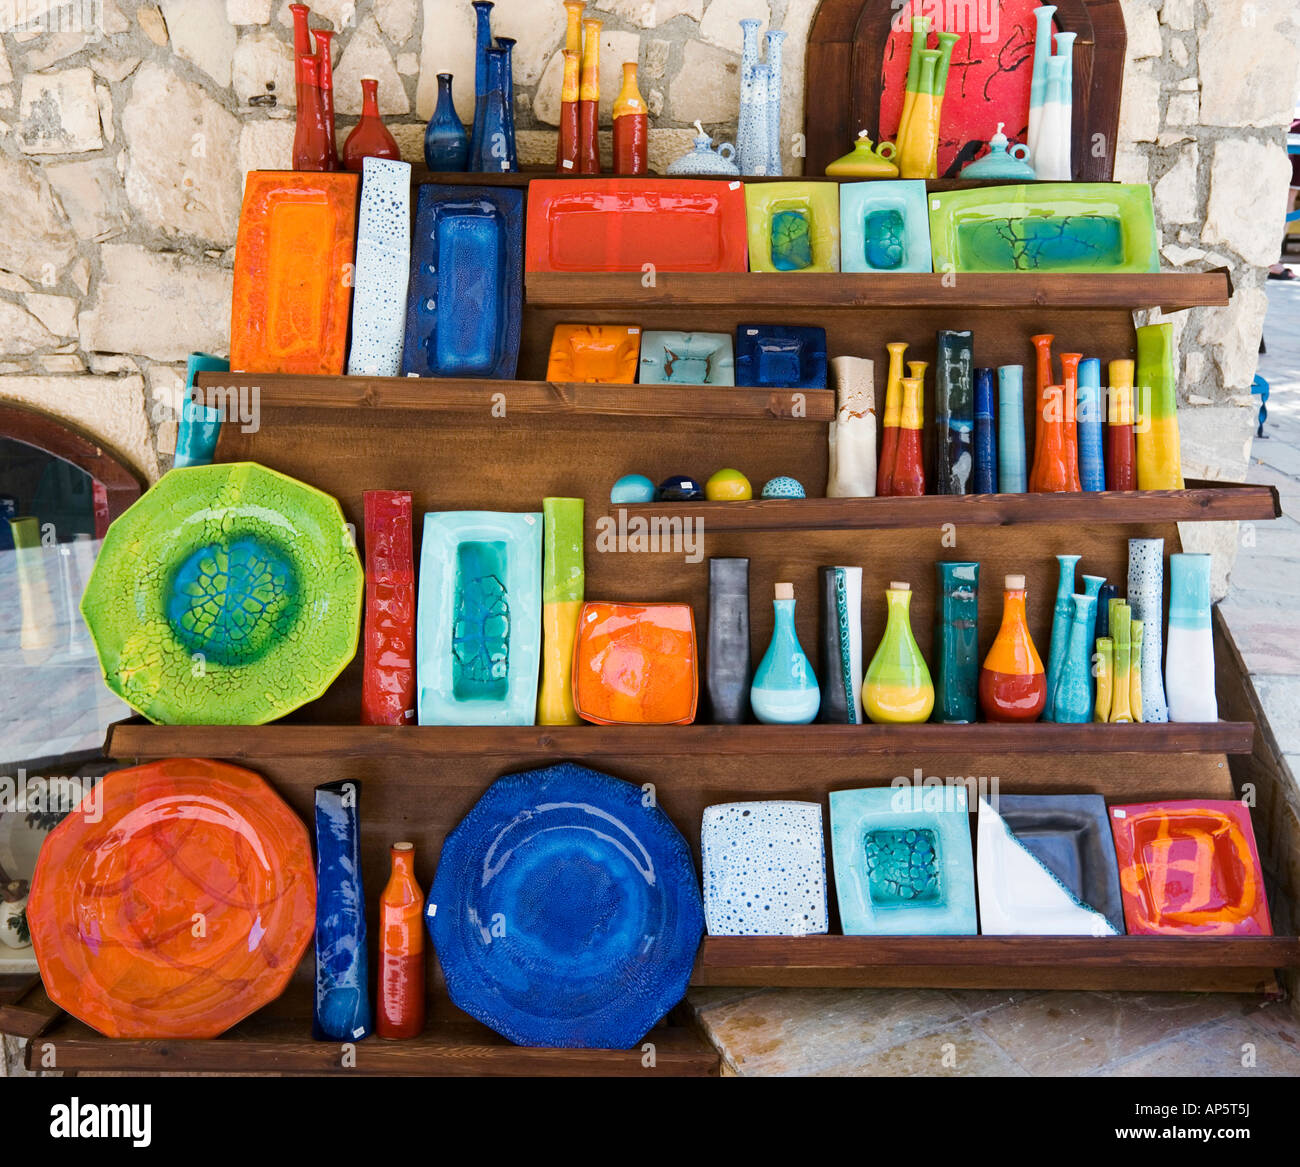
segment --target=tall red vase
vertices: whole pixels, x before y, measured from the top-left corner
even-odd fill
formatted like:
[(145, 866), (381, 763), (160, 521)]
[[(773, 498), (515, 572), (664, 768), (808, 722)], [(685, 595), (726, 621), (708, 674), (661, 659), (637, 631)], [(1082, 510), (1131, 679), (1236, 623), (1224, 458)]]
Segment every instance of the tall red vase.
[(335, 34), (332, 30), (315, 30), (316, 52), (323, 113), (328, 139), (328, 151), (331, 171), (339, 169), (335, 125), (332, 66), (332, 40)]
[(293, 23), (294, 58), (295, 64), (295, 82), (297, 87), (304, 83), (300, 63), (303, 57), (309, 57), (314, 55), (311, 32), (308, 24), (310, 9), (306, 4), (297, 3), (289, 5)]
[(363, 106), (361, 119), (348, 135), (343, 148), (343, 164), (346, 169), (358, 173), (362, 171), (364, 157), (376, 157), (400, 161), (401, 154), (396, 141), (386, 127), (379, 113), (377, 93), (378, 81), (372, 78), (363, 78), (361, 82), (363, 93)]
[(295, 171), (328, 171), (333, 169), (329, 136), (326, 128), (324, 111), (319, 83), (318, 62), (314, 56), (299, 57), (298, 66), (302, 77), (297, 94), (297, 120), (293, 149), (292, 166)]
[(415, 617), (416, 605), (412, 529), (412, 495), (404, 491), (368, 491), (364, 493), (366, 576), (362, 725), (408, 725), (415, 721)]
[(379, 968), (375, 1032), (382, 1039), (409, 1039), (420, 1035), (425, 1025), (425, 946), (422, 913), (424, 896), (414, 874), (414, 852), (412, 843), (400, 842), (391, 847), (391, 874), (380, 900)]

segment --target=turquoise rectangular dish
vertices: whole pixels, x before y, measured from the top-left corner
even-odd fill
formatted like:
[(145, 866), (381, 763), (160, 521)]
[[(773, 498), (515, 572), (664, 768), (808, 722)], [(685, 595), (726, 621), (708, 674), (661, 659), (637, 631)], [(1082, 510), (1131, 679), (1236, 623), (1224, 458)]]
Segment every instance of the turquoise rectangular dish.
[(1022, 272), (1057, 273), (1152, 273), (1160, 271), (1158, 244), (1151, 193), (1149, 186), (1100, 183), (1047, 183), (1030, 186), (987, 187), (932, 194), (928, 202), (934, 271), (938, 272), (981, 273)]
[(535, 720), (541, 638), (541, 575), (543, 515), (491, 512), (444, 512), (426, 514), (421, 559), (417, 621), (418, 720), (420, 725), (533, 725)]
[(928, 273), (932, 271), (930, 224), (926, 201), (926, 183), (920, 180), (883, 180), (842, 185), (840, 192), (841, 224), (841, 271), (863, 273), (867, 272)]

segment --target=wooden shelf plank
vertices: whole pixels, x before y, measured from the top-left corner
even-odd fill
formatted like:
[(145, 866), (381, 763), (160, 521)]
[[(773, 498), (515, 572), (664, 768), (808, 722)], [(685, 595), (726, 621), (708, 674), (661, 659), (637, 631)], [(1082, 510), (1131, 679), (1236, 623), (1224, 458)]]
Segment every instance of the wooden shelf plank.
[[(343, 1068), (339, 1043), (312, 1041), (310, 1020), (260, 1019), (254, 1016), (223, 1037), (211, 1040), (133, 1040), (108, 1038), (68, 1018), (27, 1049), (28, 1065), (35, 1070), (52, 1045), (55, 1065), (62, 1071), (261, 1073), (298, 1075), (539, 1076), (589, 1076), (614, 1077), (715, 1076), (719, 1069), (719, 1054), (696, 1031), (683, 1027), (661, 1027), (648, 1034), (644, 1042), (630, 1050), (543, 1049), (516, 1046), (478, 1026), (452, 1024), (434, 1027), (417, 1039), (391, 1042), (372, 1037), (355, 1044), (355, 1067)], [(654, 1066), (647, 1066), (641, 1045), (654, 1044)]]
[(0, 1033), (22, 1038), (31, 1039), (41, 1034), (61, 1015), (61, 1011), (47, 995), (38, 974), (0, 978), (4, 983), (0, 985)]
[(644, 287), (642, 273), (526, 273), (526, 300), (532, 306), (574, 308), (628, 308), (671, 305), (777, 307), (807, 309), (1050, 309), (1059, 310), (1162, 308), (1169, 311), (1228, 304), (1232, 285), (1226, 269), (1202, 273), (1106, 274), (1056, 274), (1006, 273), (947, 276), (938, 274), (768, 273), (658, 273), (653, 287)]
[(492, 419), (494, 410), (504, 403), (507, 414), (656, 417), (707, 420), (780, 420), (826, 422), (835, 418), (835, 394), (829, 390), (788, 390), (767, 388), (600, 385), (547, 382), (229, 373), (200, 373), (196, 383), (208, 403), (219, 407), (230, 392), (239, 391), (241, 403), (251, 400), (248, 391), (255, 386), (261, 408), (340, 409), (473, 414)]
[[(415, 165), (412, 174), (413, 184), (464, 185), (528, 188), (533, 181), (546, 180), (588, 181), (591, 176), (556, 171), (552, 168), (531, 168), (512, 173), (433, 172), (421, 165)], [(721, 182), (741, 181), (746, 184), (810, 181), (844, 184), (865, 181), (859, 177), (842, 177), (822, 175), (786, 175), (782, 176), (743, 176), (738, 178), (723, 176), (701, 176)], [(990, 180), (954, 179), (926, 179), (927, 192), (970, 189), (1023, 184), (1021, 179)], [(672, 177), (652, 173), (642, 176), (651, 181)], [(620, 176), (607, 174), (600, 177), (611, 178)]]
[(667, 726), (498, 727), (486, 731), (478, 727), (383, 727), (284, 724), (250, 727), (198, 726), (158, 726), (132, 721), (111, 726), (105, 752), (116, 759), (152, 759), (181, 756), (247, 760), (290, 758), (435, 757), (593, 759), (623, 757), (686, 757), (707, 755), (785, 757), (867, 757), (900, 754), (1090, 754), (1245, 754), (1251, 751), (1255, 726), (1249, 723), (1117, 725), (949, 725)]
[(1181, 491), (1115, 492), (1055, 494), (936, 496), (904, 498), (761, 500), (719, 503), (699, 502), (679, 504), (657, 503), (610, 508), (611, 514), (624, 509), (629, 518), (693, 519), (708, 533), (834, 530), (876, 530), (920, 528), (945, 524), (992, 526), (1080, 523), (1097, 524), (1271, 520), (1281, 516), (1280, 499), (1276, 487), (1250, 484), (1191, 482)]

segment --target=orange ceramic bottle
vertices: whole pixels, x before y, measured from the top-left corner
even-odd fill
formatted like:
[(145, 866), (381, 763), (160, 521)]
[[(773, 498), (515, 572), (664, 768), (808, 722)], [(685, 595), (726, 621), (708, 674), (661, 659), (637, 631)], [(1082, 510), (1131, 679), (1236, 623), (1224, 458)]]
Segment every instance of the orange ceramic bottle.
[(901, 419), (904, 369), (904, 358), (908, 345), (902, 342), (892, 342), (886, 346), (890, 355), (883, 425), (881, 450), (878, 466), (877, 497), (893, 496), (893, 481), (898, 445), (898, 433)]
[(563, 174), (577, 174), (579, 170), (580, 116), (580, 91), (581, 57), (577, 51), (565, 50), (562, 90), (561, 117), (556, 171)]
[(400, 841), (391, 847), (391, 874), (380, 900), (379, 977), (375, 1032), (380, 1038), (401, 1039), (416, 1037), (423, 1031), (425, 1020), (425, 958), (422, 914), (424, 895), (415, 878), (413, 844)]
[(1024, 576), (1006, 576), (1003, 621), (996, 639), (982, 666), (979, 681), (980, 706), (987, 720), (994, 722), (1032, 722), (1038, 720), (1046, 707), (1047, 683), (1041, 659), (1033, 643), (1026, 621), (1026, 581)]
[(584, 41), (580, 85), (578, 171), (582, 174), (599, 174), (601, 170), (599, 150), (598, 127), (600, 88), (600, 41), (602, 21), (587, 18), (583, 21)]
[(1066, 470), (1065, 479), (1068, 491), (1082, 491), (1079, 467), (1078, 424), (1078, 393), (1079, 369), (1084, 354), (1066, 353), (1061, 355), (1064, 399), (1062, 403), (1064, 416), (1063, 450)]
[(921, 496), (925, 494), (925, 477), (922, 442), (923, 424), (923, 408), (921, 400), (923, 382), (914, 376), (902, 380), (903, 394), (896, 460), (890, 491), (895, 496)]
[(624, 83), (613, 108), (614, 127), (613, 132), (614, 172), (619, 175), (645, 175), (648, 169), (648, 107), (638, 88), (637, 77), (637, 62), (623, 63)]

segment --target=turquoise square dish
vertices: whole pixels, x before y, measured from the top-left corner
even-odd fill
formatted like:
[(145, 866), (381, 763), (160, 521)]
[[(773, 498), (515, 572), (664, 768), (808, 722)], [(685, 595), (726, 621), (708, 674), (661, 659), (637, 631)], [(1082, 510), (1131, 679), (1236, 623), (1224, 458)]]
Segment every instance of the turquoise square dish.
[(733, 341), (729, 334), (708, 333), (652, 332), (642, 334), (639, 380), (642, 385), (712, 385), (735, 386)]
[(835, 881), (843, 934), (848, 935), (977, 935), (976, 885), (966, 791), (961, 787), (929, 788), (890, 788), (838, 791), (830, 793), (831, 831)]
[(930, 222), (926, 199), (926, 183), (920, 180), (885, 180), (842, 185), (840, 192), (841, 220), (841, 271), (848, 272), (930, 273), (932, 269)]
[(417, 616), (418, 721), (420, 725), (534, 725), (541, 643), (541, 570), (543, 519), (541, 514), (486, 512), (446, 512), (425, 514)]

